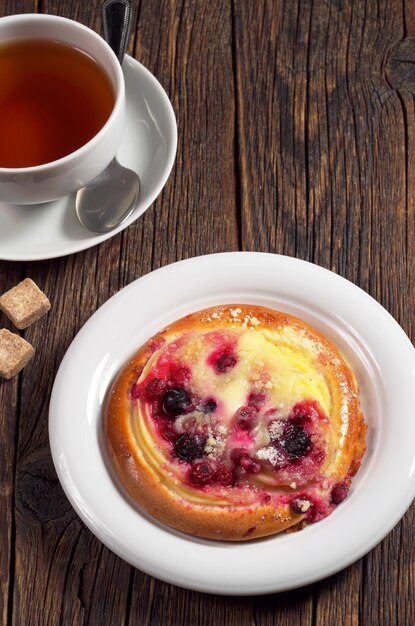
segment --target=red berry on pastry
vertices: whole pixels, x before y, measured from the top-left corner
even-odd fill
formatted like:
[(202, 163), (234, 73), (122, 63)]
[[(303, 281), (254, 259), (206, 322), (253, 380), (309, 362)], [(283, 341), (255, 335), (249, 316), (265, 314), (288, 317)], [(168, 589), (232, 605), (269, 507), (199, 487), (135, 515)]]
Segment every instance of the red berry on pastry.
[(223, 464), (219, 464), (216, 468), (214, 479), (215, 479), (215, 482), (223, 486), (231, 486), (234, 482), (234, 475), (231, 469), (227, 465)]
[(188, 367), (183, 365), (173, 364), (170, 370), (170, 382), (173, 387), (185, 387), (188, 383), (191, 377), (191, 373)]
[(251, 392), (248, 397), (248, 406), (253, 408), (257, 411), (260, 411), (264, 405), (266, 401), (266, 394), (261, 392)]
[(180, 436), (175, 427), (174, 422), (168, 421), (161, 427), (161, 433), (164, 438), (168, 441), (175, 443), (179, 437)]
[(231, 449), (230, 458), (230, 460), (236, 465), (240, 465), (241, 458), (247, 456), (247, 451), (243, 448), (239, 448), (235, 447)]
[(335, 484), (332, 489), (331, 494), (331, 500), (333, 504), (337, 505), (345, 500), (349, 492), (350, 485), (350, 481), (342, 481), (342, 482)]
[(192, 485), (199, 486), (209, 485), (208, 484), (214, 481), (216, 470), (213, 464), (206, 460), (204, 461), (199, 461), (194, 463), (191, 468), (188, 475), (189, 480)]
[(237, 358), (235, 354), (231, 352), (224, 352), (217, 358), (214, 364), (215, 369), (218, 374), (223, 374), (231, 370), (235, 366), (237, 362)]
[(137, 400), (140, 396), (141, 391), (140, 386), (140, 385), (136, 383), (132, 385), (130, 392), (130, 396), (132, 400)]
[(261, 471), (261, 466), (260, 462), (252, 458), (248, 455), (244, 455), (239, 459), (239, 464), (245, 471), (249, 473), (256, 474)]
[(251, 430), (256, 425), (257, 421), (256, 410), (252, 407), (240, 407), (237, 411), (235, 415), (237, 426), (243, 430)]
[(146, 383), (145, 388), (145, 393), (148, 399), (155, 399), (163, 397), (167, 390), (167, 385), (165, 380), (156, 377)]

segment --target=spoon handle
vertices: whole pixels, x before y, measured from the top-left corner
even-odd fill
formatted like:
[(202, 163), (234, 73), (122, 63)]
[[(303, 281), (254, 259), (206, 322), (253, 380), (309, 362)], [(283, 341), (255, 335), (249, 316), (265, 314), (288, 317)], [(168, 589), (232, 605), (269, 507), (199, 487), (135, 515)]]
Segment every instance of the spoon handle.
[(103, 35), (105, 40), (113, 50), (121, 65), (122, 64), (129, 38), (130, 27), (131, 7), (129, 0), (105, 0), (102, 6)]

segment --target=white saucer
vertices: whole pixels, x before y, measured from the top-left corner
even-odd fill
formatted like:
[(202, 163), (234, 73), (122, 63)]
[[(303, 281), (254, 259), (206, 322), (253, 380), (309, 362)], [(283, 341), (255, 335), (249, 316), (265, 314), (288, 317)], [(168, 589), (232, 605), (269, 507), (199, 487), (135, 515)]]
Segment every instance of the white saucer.
[(151, 205), (162, 189), (170, 173), (175, 157), (177, 145), (177, 128), (173, 108), (164, 90), (152, 74), (133, 58), (126, 56), (123, 64), (126, 86), (127, 121), (123, 139), (118, 155), (121, 163), (137, 172), (141, 180), (141, 191), (135, 211), (124, 223), (110, 233), (103, 235), (96, 235), (85, 230), (78, 221), (75, 211), (75, 195), (42, 205), (18, 206), (0, 203), (0, 259), (21, 261), (38, 260), (63, 256), (91, 247), (113, 236), (131, 224)]
[[(171, 583), (205, 592), (246, 595), (281, 591), (311, 583), (341, 570), (369, 551), (390, 531), (407, 509), (415, 495), (415, 421), (412, 416), (415, 403), (415, 350), (399, 325), (377, 302), (359, 288), (337, 275), (317, 266), (289, 257), (248, 252), (221, 254), (194, 258), (162, 268), (133, 282), (102, 306), (84, 326), (69, 348), (56, 377), (50, 404), (50, 442), (56, 470), (65, 492), (78, 514), (97, 537), (118, 555), (141, 570)], [(169, 529), (141, 511), (119, 487), (107, 458), (102, 433), (102, 406), (111, 381), (124, 363), (147, 339), (168, 323), (190, 312), (219, 303), (252, 303), (267, 306), (298, 315), (323, 332), (337, 344), (354, 370), (358, 380), (362, 406), (368, 425), (367, 451), (348, 498), (329, 517), (295, 534), (283, 534), (256, 541), (237, 543), (202, 540)]]

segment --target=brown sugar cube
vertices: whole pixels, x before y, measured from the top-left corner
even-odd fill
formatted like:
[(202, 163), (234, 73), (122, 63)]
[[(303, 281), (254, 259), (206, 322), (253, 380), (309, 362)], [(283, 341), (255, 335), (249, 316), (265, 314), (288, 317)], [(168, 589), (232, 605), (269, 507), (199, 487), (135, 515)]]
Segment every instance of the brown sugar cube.
[(0, 298), (0, 309), (13, 323), (18, 329), (22, 329), (26, 328), (45, 314), (51, 307), (49, 300), (46, 296), (31, 279), (27, 278), (13, 288), (3, 294)]
[(34, 355), (35, 351), (32, 345), (19, 336), (5, 329), (0, 329), (0, 377), (6, 379), (10, 379), (20, 372), (32, 357)]

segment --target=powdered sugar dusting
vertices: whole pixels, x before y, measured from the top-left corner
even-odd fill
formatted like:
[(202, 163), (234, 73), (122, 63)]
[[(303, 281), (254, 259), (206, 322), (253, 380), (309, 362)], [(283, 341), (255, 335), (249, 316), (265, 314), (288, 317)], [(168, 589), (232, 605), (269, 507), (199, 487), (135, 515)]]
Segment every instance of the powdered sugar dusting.
[(236, 327), (239, 327), (245, 330), (253, 330), (260, 326), (261, 322), (257, 317), (249, 312), (243, 315), (242, 309), (236, 305), (234, 308), (219, 308), (210, 313), (205, 319), (207, 322), (211, 323), (217, 320), (224, 320)]
[(269, 446), (264, 448), (259, 449), (256, 453), (256, 457), (260, 460), (265, 460), (270, 462), (274, 466), (281, 462), (282, 456), (280, 452), (273, 446)]
[(274, 441), (282, 436), (284, 427), (282, 421), (275, 421), (271, 422), (268, 429), (271, 441)]
[(284, 326), (280, 332), (284, 340), (286, 340), (289, 345), (295, 345), (297, 348), (299, 344), (305, 349), (313, 353), (314, 354), (318, 354), (321, 350), (320, 346), (315, 341), (311, 339), (307, 336), (305, 331), (301, 329), (295, 329), (290, 326)]
[(211, 434), (208, 438), (204, 450), (208, 456), (208, 458), (214, 459), (220, 457), (223, 453), (226, 446), (226, 438), (218, 434)]

